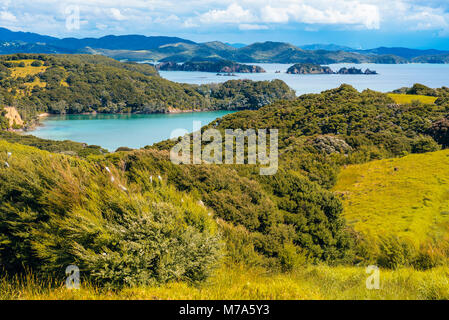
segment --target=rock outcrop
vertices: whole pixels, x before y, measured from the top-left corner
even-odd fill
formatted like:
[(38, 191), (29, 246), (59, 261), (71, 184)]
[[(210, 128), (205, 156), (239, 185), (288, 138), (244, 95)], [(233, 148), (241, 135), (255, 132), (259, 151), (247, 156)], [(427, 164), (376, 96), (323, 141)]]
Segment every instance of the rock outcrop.
[(23, 126), (24, 123), (20, 115), (17, 111), (15, 107), (4, 107), (4, 108), (6, 111), (5, 118), (8, 119), (9, 123), (9, 125), (11, 128), (15, 126)]
[(296, 64), (288, 68), (287, 73), (290, 74), (332, 74), (334, 73), (330, 67), (313, 64)]
[(366, 69), (364, 73), (362, 69), (354, 68), (356, 67), (344, 68), (346, 67), (342, 68), (337, 72), (337, 74), (341, 74), (358, 75), (364, 75), (362, 74), (368, 75), (372, 75), (377, 74), (377, 72), (369, 69)]
[(159, 71), (195, 71), (204, 72), (227, 73), (262, 73), (266, 72), (262, 67), (251, 65), (242, 64), (230, 61), (224, 60), (218, 60), (216, 61), (188, 61), (184, 63), (178, 63), (170, 61), (168, 62), (163, 62), (155, 66)]
[(339, 74), (362, 75), (372, 75), (377, 74), (377, 72), (369, 69), (366, 69), (363, 73), (362, 69), (358, 69), (354, 67), (347, 68), (345, 67), (341, 68), (338, 72), (334, 72), (330, 67), (307, 63), (303, 63), (299, 64), (295, 64), (287, 69), (287, 74)]

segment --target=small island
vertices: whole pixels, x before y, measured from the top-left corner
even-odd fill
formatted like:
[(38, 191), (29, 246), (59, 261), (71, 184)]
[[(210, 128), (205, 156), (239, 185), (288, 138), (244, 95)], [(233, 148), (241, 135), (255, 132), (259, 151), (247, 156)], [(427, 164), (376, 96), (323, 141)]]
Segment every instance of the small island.
[(308, 64), (296, 64), (288, 68), (287, 73), (290, 74), (332, 74), (334, 73), (330, 67), (306, 63)]
[(227, 60), (216, 60), (212, 61), (189, 61), (182, 63), (178, 63), (170, 61), (160, 63), (156, 65), (156, 69), (162, 71), (187, 71), (208, 72), (223, 73), (227, 74), (238, 73), (262, 73), (266, 72), (262, 67), (251, 65), (242, 64)]
[(295, 64), (287, 69), (286, 73), (289, 74), (337, 74), (360, 75), (375, 75), (378, 73), (374, 70), (366, 69), (364, 72), (362, 69), (358, 69), (354, 67), (347, 68), (345, 67), (341, 68), (339, 71), (335, 72), (328, 66), (323, 66), (315, 64), (305, 63)]
[(369, 75), (373, 75), (377, 74), (377, 72), (373, 70), (368, 69), (368, 67), (363, 73), (362, 69), (358, 69), (354, 67), (348, 68), (342, 67), (337, 73), (337, 74), (341, 74), (358, 75), (364, 75), (362, 74)]

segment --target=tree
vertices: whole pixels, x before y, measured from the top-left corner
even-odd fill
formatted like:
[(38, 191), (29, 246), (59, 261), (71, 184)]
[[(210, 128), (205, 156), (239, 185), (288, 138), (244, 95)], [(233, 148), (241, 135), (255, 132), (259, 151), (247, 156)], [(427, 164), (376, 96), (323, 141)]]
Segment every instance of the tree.
[(445, 148), (449, 147), (449, 118), (443, 118), (433, 123), (431, 129), (430, 127), (429, 133), (435, 140)]
[(38, 60), (36, 60), (32, 62), (31, 65), (31, 66), (35, 67), (39, 67), (42, 66), (42, 62)]

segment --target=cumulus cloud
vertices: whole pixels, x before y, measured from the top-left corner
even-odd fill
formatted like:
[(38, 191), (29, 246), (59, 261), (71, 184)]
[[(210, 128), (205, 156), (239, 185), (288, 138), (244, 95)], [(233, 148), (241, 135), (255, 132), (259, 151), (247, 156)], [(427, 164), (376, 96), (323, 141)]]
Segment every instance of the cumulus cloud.
[(304, 1), (300, 3), (293, 3), (287, 6), (279, 7), (266, 6), (261, 9), (261, 18), (264, 22), (279, 23), (286, 23), (291, 21), (308, 24), (326, 24), (333, 25), (337, 24), (346, 25), (358, 25), (363, 26), (368, 29), (379, 29), (380, 25), (380, 14), (379, 9), (376, 5), (370, 4), (363, 4), (356, 1), (339, 0), (330, 2), (308, 2)]
[(256, 24), (240, 24), (239, 27), (240, 30), (265, 30), (269, 29), (268, 26), (264, 25)]
[(60, 36), (76, 36), (65, 29), (64, 7), (75, 4), (79, 6), (81, 19), (84, 21), (78, 35), (81, 36), (98, 35), (99, 30), (105, 33), (175, 33), (185, 30), (189, 32), (208, 32), (212, 27), (222, 30), (264, 30), (269, 29), (284, 30), (312, 30), (333, 29), (360, 30), (409, 31), (421, 30), (434, 31), (441, 35), (449, 32), (449, 1), (445, 0), (275, 0), (193, 0), (186, 2), (179, 0), (127, 0), (126, 2), (118, 0), (33, 0), (2, 0), (0, 4), (0, 26), (5, 26), (20, 30), (37, 32)]
[(250, 23), (257, 24), (263, 23), (278, 24), (294, 23), (332, 25), (355, 25), (369, 29), (380, 29), (381, 14), (378, 6), (371, 3), (364, 3), (358, 0), (335, 0), (331, 1), (315, 0), (304, 0), (300, 1), (290, 0), (283, 0), (260, 6), (255, 5), (255, 1), (248, 1), (241, 1), (241, 4), (232, 3), (223, 9), (212, 9), (200, 14), (196, 18), (197, 22), (209, 24), (213, 23), (218, 24), (223, 23), (246, 24)]
[(120, 10), (116, 8), (112, 8), (109, 10), (112, 18), (118, 21), (121, 21), (126, 20), (126, 17), (122, 15), (122, 14)]
[(17, 20), (16, 16), (13, 14), (7, 11), (1, 11), (0, 14), (0, 21), (3, 22), (16, 22)]
[(251, 11), (247, 9), (243, 9), (240, 5), (234, 3), (229, 5), (226, 9), (222, 10), (213, 9), (208, 11), (204, 13), (199, 16), (199, 20), (204, 23), (234, 23), (251, 22), (256, 20), (257, 18), (253, 15)]

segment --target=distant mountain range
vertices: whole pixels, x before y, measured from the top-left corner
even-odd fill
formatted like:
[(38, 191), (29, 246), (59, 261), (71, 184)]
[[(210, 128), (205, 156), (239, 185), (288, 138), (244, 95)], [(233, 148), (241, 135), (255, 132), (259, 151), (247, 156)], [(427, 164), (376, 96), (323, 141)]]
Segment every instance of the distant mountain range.
[(21, 53), (81, 53), (105, 55), (120, 60), (141, 61), (145, 60), (166, 62), (205, 61), (216, 59), (221, 59), (249, 63), (302, 63), (326, 64), (337, 63), (388, 63), (393, 64), (414, 62), (419, 63), (449, 63), (449, 51), (434, 50), (423, 50), (404, 48), (389, 48), (383, 47), (366, 50), (358, 50), (347, 47), (331, 44), (315, 44), (299, 47), (286, 43), (269, 41), (247, 45), (241, 44), (228, 44), (217, 41), (203, 43), (199, 43), (176, 37), (129, 35), (117, 36), (111, 35), (99, 38), (66, 38), (62, 39), (28, 32), (16, 32), (0, 27), (0, 54)]
[(354, 51), (356, 50), (350, 47), (333, 44), (311, 44), (309, 45), (303, 45), (299, 46), (301, 49), (306, 50), (313, 50), (311, 51), (318, 50), (337, 51)]

